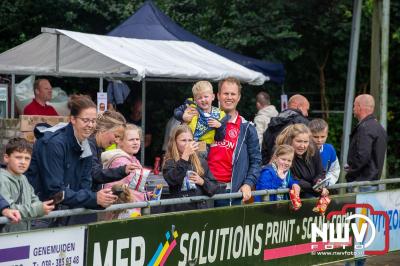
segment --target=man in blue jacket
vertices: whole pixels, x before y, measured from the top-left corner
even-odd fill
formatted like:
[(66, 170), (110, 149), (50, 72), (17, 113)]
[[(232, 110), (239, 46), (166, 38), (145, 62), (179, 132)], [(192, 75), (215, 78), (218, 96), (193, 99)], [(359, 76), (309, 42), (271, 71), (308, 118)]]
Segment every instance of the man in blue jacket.
[[(216, 141), (211, 145), (208, 157), (209, 168), (221, 186), (220, 193), (243, 192), (243, 201), (249, 200), (251, 196), (251, 189), (255, 187), (260, 173), (260, 169), (261, 157), (257, 133), (254, 124), (248, 121), (239, 114), (236, 108), (241, 96), (241, 86), (240, 81), (235, 78), (227, 78), (219, 82), (217, 95), (221, 109), (225, 111), (231, 117), (227, 123), (225, 138), (221, 141)], [(228, 201), (216, 201), (214, 206), (226, 206), (230, 204), (240, 204), (239, 200)]]

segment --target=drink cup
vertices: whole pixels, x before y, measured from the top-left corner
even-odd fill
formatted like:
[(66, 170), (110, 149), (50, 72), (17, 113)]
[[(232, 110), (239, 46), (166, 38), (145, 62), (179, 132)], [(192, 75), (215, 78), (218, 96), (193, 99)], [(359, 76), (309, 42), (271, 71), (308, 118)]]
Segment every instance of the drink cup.
[(190, 179), (190, 176), (194, 174), (196, 172), (189, 170), (186, 172), (186, 176), (185, 178), (187, 183), (186, 184), (188, 190), (196, 189), (196, 185), (195, 182)]

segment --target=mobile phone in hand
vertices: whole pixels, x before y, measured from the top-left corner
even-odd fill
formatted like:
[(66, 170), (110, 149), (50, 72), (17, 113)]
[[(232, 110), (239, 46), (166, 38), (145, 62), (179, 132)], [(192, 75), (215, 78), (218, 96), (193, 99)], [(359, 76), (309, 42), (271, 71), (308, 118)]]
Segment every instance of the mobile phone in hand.
[(60, 191), (52, 195), (49, 199), (49, 200), (53, 200), (53, 204), (56, 205), (60, 203), (64, 200), (64, 191)]
[(206, 142), (204, 141), (198, 141), (200, 142), (196, 142), (198, 143), (198, 148), (199, 146), (198, 150), (199, 152), (203, 152), (207, 151), (207, 149)]

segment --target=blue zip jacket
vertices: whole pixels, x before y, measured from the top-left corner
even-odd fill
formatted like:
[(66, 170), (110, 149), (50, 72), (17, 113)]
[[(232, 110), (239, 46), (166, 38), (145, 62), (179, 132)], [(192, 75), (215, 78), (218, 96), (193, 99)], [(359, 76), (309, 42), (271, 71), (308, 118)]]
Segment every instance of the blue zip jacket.
[(259, 142), (257, 133), (254, 124), (248, 121), (241, 117), (240, 131), (236, 147), (235, 148), (233, 159), (232, 179), (231, 183), (232, 187), (232, 192), (237, 192), (243, 184), (247, 184), (254, 188), (257, 182), (260, 173), (261, 161), (261, 156)]
[[(268, 164), (261, 170), (261, 174), (259, 178), (256, 186), (256, 190), (275, 189), (283, 188), (282, 187), (283, 180), (278, 176), (278, 175), (272, 164)], [(286, 177), (287, 183), (288, 183), (286, 188), (287, 188), (291, 189), (294, 184), (298, 184), (298, 181), (294, 179), (289, 170), (288, 176)], [(277, 199), (277, 195), (275, 194), (269, 196), (271, 202), (272, 201), (276, 201)], [(261, 196), (255, 196), (254, 200), (256, 201), (254, 202), (261, 202)], [(287, 195), (284, 199), (288, 199)]]
[(1, 211), (4, 209), (9, 207), (9, 203), (0, 195), (0, 214), (1, 216)]
[[(0, 216), (2, 216), (2, 213), (3, 209), (8, 208), (9, 208), (9, 204), (0, 194)], [(5, 225), (6, 224), (0, 224), (0, 233)]]
[(74, 134), (73, 128), (71, 122), (68, 125), (54, 132), (46, 132), (38, 139), (34, 145), (31, 164), (26, 175), (41, 200), (46, 200), (57, 192), (64, 191), (64, 199), (61, 203), (71, 208), (85, 207), (86, 208), (99, 208), (96, 199), (96, 193), (91, 191), (92, 181), (91, 175), (92, 157), (88, 143), (85, 150), (80, 146)]

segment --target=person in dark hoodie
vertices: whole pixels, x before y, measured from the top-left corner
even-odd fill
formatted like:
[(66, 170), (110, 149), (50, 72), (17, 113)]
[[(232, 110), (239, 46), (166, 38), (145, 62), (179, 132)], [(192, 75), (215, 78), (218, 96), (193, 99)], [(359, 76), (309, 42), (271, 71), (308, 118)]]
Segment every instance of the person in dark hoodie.
[(308, 125), (309, 121), (307, 117), (308, 117), (308, 111), (310, 107), (309, 101), (303, 95), (298, 94), (291, 96), (288, 102), (288, 108), (275, 117), (272, 117), (267, 129), (263, 134), (263, 138), (261, 151), (262, 159), (262, 165), (266, 165), (269, 164), (273, 154), (276, 137), (281, 133), (283, 129), (289, 125), (299, 123), (303, 124)]
[[(35, 185), (35, 191), (41, 200), (47, 200), (57, 196), (59, 209), (69, 209), (82, 207), (86, 208), (95, 209), (103, 207), (107, 207), (112, 204), (117, 200), (116, 196), (112, 194), (111, 189), (103, 189), (97, 192), (92, 192), (92, 178), (91, 174), (92, 154), (88, 141), (88, 137), (92, 134), (96, 124), (96, 106), (89, 96), (81, 95), (71, 95), (68, 105), (71, 111), (70, 123), (64, 126), (55, 127), (55, 131), (49, 128), (34, 144), (31, 164), (26, 175), (31, 183)], [(56, 221), (52, 226), (66, 225), (87, 222), (83, 217), (76, 218), (73, 216)]]
[(103, 166), (101, 162), (101, 155), (106, 149), (114, 144), (115, 146), (115, 131), (126, 125), (126, 121), (122, 114), (114, 111), (106, 111), (97, 115), (95, 131), (88, 139), (92, 154), (93, 154), (92, 159), (91, 173), (93, 180), (93, 190), (98, 191), (102, 186), (104, 184), (117, 181), (132, 173), (138, 166), (134, 164), (129, 164), (118, 166), (120, 167), (103, 169)]

